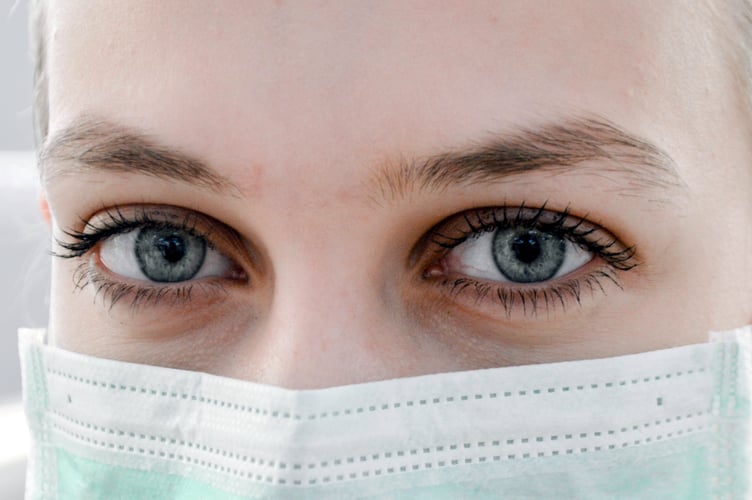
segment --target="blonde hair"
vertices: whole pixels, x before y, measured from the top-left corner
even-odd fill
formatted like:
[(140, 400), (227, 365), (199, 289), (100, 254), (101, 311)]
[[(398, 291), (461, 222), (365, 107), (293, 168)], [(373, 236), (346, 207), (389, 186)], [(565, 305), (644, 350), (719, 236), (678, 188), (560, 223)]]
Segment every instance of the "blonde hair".
[[(723, 4), (714, 3), (719, 33), (724, 41), (729, 47), (727, 52), (743, 105), (749, 110), (748, 114), (752, 120), (752, 0), (727, 0), (722, 0)], [(37, 145), (41, 146), (47, 138), (49, 121), (48, 78), (46, 63), (47, 58), (46, 49), (48, 32), (47, 25), (47, 0), (29, 0), (30, 8), (30, 43), (34, 65), (33, 119)], [(729, 16), (733, 18), (734, 22), (728, 23)], [(730, 10), (722, 8), (731, 6)]]
[(29, 0), (29, 8), (30, 14), (29, 23), (30, 45), (34, 68), (33, 81), (33, 103), (32, 112), (36, 143), (38, 148), (43, 144), (48, 134), (49, 119), (48, 76), (46, 63), (47, 55), (47, 4), (47, 0)]

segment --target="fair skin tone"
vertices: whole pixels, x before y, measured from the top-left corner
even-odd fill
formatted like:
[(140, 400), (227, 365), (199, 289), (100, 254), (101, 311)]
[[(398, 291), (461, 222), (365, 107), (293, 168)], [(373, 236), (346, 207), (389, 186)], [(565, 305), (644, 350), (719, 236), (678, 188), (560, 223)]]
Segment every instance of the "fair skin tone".
[[(85, 233), (113, 219), (187, 226), (210, 242), (217, 265), (186, 283), (153, 283), (131, 277), (112, 235), (73, 259), (54, 259), (50, 331), (55, 345), (96, 356), (196, 370), (292, 388), (313, 388), (437, 372), (621, 355), (704, 341), (708, 331), (737, 327), (752, 320), (751, 261), (752, 147), (748, 122), (707, 14), (692, 2), (491, 2), (487, 4), (400, 2), (326, 4), (146, 1), (97, 3), (69, 0), (49, 3), (50, 131), (42, 174), (56, 238), (75, 242), (62, 231)], [(533, 282), (508, 282), (482, 251), (501, 219), (518, 232), (526, 220), (540, 240), (556, 219), (583, 238), (571, 245), (572, 233), (552, 236), (574, 263), (563, 274)], [(555, 150), (569, 153), (523, 166), (518, 157), (505, 168), (497, 158), (483, 165), (488, 175), (463, 174), (429, 185), (399, 176), (399, 166), (420, 166), (432, 157), (440, 172), (451, 170), (457, 159), (496, 144), (507, 154), (513, 147), (545, 147), (530, 134), (556, 138)], [(139, 158), (112, 166), (114, 145), (129, 151), (155, 148), (198, 161), (212, 173), (203, 182), (176, 179)], [(486, 238), (470, 238), (451, 249), (436, 244), (443, 237), (460, 237), (487, 223)], [(604, 143), (572, 161), (588, 146), (573, 139), (587, 134)], [(99, 160), (86, 161), (84, 152), (102, 149)], [(121, 237), (119, 245), (132, 255), (134, 246)]]

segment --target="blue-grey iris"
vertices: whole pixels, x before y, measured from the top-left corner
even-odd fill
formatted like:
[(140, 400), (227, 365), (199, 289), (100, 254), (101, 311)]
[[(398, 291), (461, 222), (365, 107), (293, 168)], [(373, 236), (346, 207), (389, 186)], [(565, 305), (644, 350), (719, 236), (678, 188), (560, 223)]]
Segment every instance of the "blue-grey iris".
[(545, 281), (552, 278), (562, 266), (566, 253), (566, 244), (562, 238), (532, 229), (518, 228), (500, 230), (494, 235), (492, 252), (495, 263), (499, 271), (511, 281), (521, 283), (532, 283)]
[(202, 267), (206, 254), (206, 243), (204, 239), (190, 234), (185, 231), (167, 228), (161, 229), (145, 228), (140, 230), (136, 240), (135, 253), (140, 269), (148, 279), (157, 282), (177, 282), (186, 281), (194, 277)]

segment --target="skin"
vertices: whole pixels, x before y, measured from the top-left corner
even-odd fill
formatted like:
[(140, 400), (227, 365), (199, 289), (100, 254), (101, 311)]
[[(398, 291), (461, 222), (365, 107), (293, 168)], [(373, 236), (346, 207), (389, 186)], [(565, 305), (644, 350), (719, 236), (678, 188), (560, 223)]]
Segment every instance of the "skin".
[[(245, 246), (216, 245), (248, 275), (248, 281), (219, 279), (225, 292), (196, 293), (189, 304), (169, 301), (132, 307), (127, 296), (111, 306), (93, 284), (76, 289), (73, 278), (81, 265), (100, 266), (96, 249), (81, 259), (54, 259), (50, 333), (53, 342), (63, 348), (102, 357), (202, 371), (291, 388), (315, 388), (435, 372), (622, 355), (705, 341), (708, 331), (737, 327), (752, 320), (751, 254), (752, 200), (752, 131), (710, 16), (694, 2), (477, 2), (470, 11), (463, 2), (300, 3), (227, 1), (218, 3), (163, 1), (98, 2), (50, 1), (49, 30), (50, 133), (48, 143), (83, 115), (138, 130), (158, 143), (196, 157), (237, 187), (233, 194), (135, 173), (86, 171), (71, 175), (42, 175), (56, 237), (112, 206), (165, 205), (200, 211), (237, 232)], [(531, 312), (519, 306), (507, 312), (497, 302), (447, 290), (430, 277), (446, 272), (447, 261), (435, 262), (418, 245), (435, 224), (467, 209), (521, 204), (584, 216), (636, 250), (637, 268), (615, 272), (621, 288), (607, 280), (580, 298)], [(383, 197), (373, 177), (405, 160), (466, 148), (492, 136), (504, 136), (554, 120), (595, 115), (653, 143), (672, 158), (683, 185), (623, 191), (624, 175), (574, 167), (568, 173), (532, 172), (471, 186), (459, 183), (431, 192), (408, 187), (403, 196)], [(579, 277), (605, 263), (595, 259), (571, 276)]]

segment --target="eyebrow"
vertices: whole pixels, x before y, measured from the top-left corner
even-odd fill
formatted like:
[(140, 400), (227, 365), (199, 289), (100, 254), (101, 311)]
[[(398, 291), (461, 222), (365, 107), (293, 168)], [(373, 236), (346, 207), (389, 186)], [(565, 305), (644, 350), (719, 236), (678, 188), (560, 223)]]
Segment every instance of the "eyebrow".
[(118, 173), (137, 173), (154, 177), (187, 183), (219, 192), (241, 191), (231, 181), (212, 169), (199, 159), (172, 148), (159, 144), (153, 139), (141, 132), (102, 120), (85, 117), (78, 120), (55, 135), (40, 151), (38, 157), (39, 168), (43, 181), (48, 181), (62, 175), (75, 174), (88, 170)]
[(466, 186), (499, 182), (510, 177), (533, 172), (547, 172), (553, 174), (580, 172), (610, 177), (615, 175), (619, 182), (618, 192), (627, 196), (633, 196), (649, 190), (668, 190), (686, 187), (671, 156), (654, 144), (634, 134), (629, 133), (603, 118), (582, 117), (546, 124), (536, 128), (522, 129), (511, 134), (492, 134), (488, 140), (459, 151), (451, 151), (415, 160), (384, 163), (370, 180), (384, 200), (393, 200), (403, 198), (415, 190), (440, 191), (457, 185)]
[[(627, 195), (657, 189), (664, 190), (685, 187), (672, 158), (653, 143), (627, 132), (605, 119), (587, 117), (549, 123), (536, 128), (523, 129), (511, 134), (493, 134), (490, 139), (460, 151), (443, 152), (423, 158), (384, 164), (376, 170), (371, 180), (383, 200), (400, 199), (417, 190), (440, 192), (450, 187), (499, 182), (507, 178), (532, 172), (567, 173), (575, 169), (600, 175), (618, 175), (622, 181), (620, 191)], [(39, 153), (39, 166), (43, 181), (49, 181), (60, 175), (75, 174), (88, 170), (122, 173), (135, 173), (194, 185), (218, 192), (238, 195), (241, 189), (200, 160), (176, 149), (162, 145), (142, 132), (103, 120), (83, 117), (53, 136)]]

